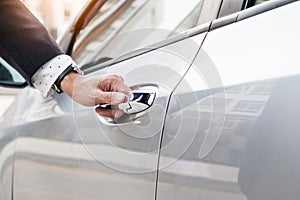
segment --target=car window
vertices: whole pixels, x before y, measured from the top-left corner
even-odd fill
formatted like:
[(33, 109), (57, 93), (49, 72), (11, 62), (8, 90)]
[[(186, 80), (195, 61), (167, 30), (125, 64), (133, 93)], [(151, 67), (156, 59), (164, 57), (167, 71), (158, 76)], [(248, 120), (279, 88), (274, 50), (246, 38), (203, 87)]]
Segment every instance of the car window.
[(12, 81), (13, 79), (12, 75), (1, 63), (0, 66), (0, 80), (7, 81)]
[(25, 83), (25, 79), (10, 65), (2, 58), (0, 56), (0, 84), (8, 84), (23, 85)]
[(200, 13), (202, 8), (201, 6), (197, 6), (191, 13), (191, 14), (187, 16), (185, 20), (180, 24), (178, 26), (173, 32), (173, 34), (176, 34), (182, 32), (198, 25), (198, 21)]
[(255, 3), (255, 5), (268, 1), (269, 0), (256, 0)]
[(270, 0), (245, 0), (246, 9), (247, 8), (263, 3), (267, 1), (272, 1)]
[(88, 63), (106, 60), (110, 58), (115, 58), (129, 51), (147, 46), (160, 41), (168, 37), (196, 26), (197, 24), (203, 1), (204, 0), (191, 0), (187, 1), (183, 0), (177, 0), (176, 3), (172, 0), (148, 0), (119, 1), (111, 0), (105, 5), (104, 5), (94, 19), (89, 24), (80, 34), (74, 47), (73, 57), (77, 63), (81, 66)]

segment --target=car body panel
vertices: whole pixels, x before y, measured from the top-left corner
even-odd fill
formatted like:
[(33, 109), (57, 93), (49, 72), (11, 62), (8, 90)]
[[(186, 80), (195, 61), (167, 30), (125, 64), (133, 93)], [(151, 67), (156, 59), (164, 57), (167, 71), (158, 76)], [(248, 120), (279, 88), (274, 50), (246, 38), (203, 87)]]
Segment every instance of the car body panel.
[(10, 129), (8, 128), (0, 128), (0, 176), (1, 174), (0, 182), (1, 186), (0, 191), (0, 199), (12, 199), (12, 191), (13, 179), (12, 181), (13, 174), (13, 170), (15, 146), (15, 142), (14, 138), (16, 137), (16, 133)]

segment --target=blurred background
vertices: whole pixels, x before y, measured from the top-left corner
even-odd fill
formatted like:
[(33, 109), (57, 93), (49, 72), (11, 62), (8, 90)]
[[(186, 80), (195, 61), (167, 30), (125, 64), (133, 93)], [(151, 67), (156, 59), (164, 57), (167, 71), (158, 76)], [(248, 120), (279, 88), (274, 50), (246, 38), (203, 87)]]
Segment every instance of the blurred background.
[(81, 9), (89, 0), (21, 0), (42, 23), (43, 23), (54, 38), (58, 38), (64, 31), (77, 14)]

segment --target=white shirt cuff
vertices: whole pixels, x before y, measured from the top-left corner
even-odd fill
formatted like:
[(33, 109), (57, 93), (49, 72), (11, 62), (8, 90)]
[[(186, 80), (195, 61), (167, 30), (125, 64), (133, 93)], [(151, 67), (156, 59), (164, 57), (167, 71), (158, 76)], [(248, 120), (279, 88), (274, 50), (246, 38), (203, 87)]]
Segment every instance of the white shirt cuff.
[[(32, 76), (31, 81), (35, 88), (39, 90), (43, 95), (45, 97), (52, 95), (55, 92), (51, 87), (59, 76), (66, 68), (72, 64), (75, 66), (77, 65), (75, 63), (70, 56), (63, 54), (55, 57), (40, 67), (36, 73)], [(75, 71), (77, 71), (81, 74), (83, 73), (78, 69)]]

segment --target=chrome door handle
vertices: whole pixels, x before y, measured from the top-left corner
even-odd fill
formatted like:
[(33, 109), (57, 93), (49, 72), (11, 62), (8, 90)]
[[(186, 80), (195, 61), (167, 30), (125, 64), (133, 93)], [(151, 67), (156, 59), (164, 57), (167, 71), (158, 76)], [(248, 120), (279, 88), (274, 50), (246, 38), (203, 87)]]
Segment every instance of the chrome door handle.
[(130, 123), (139, 118), (143, 116), (147, 116), (150, 112), (150, 108), (155, 104), (156, 98), (158, 95), (158, 86), (154, 84), (140, 84), (131, 87), (131, 91), (125, 93), (128, 97), (128, 101), (117, 105), (104, 104), (100, 104), (99, 107), (106, 109), (117, 110), (121, 110), (125, 113), (120, 118), (116, 118), (104, 117), (100, 115), (97, 115), (98, 119), (104, 124), (113, 126), (119, 124), (125, 124)]
[(125, 112), (125, 113), (130, 114), (136, 114), (144, 111), (151, 107), (154, 101), (156, 94), (156, 93), (152, 91), (142, 90), (138, 90), (130, 92), (130, 94), (128, 102), (119, 104), (117, 107)]
[(129, 114), (135, 114), (140, 113), (146, 110), (151, 107), (154, 101), (156, 94), (156, 92), (155, 91), (147, 90), (148, 89), (144, 90), (143, 89), (139, 90), (136, 90), (129, 92), (128, 97), (129, 95), (129, 98), (127, 102), (119, 104), (115, 106), (111, 106), (110, 104), (100, 104), (99, 106), (103, 108), (110, 109), (118, 109), (123, 110), (124, 113)]

